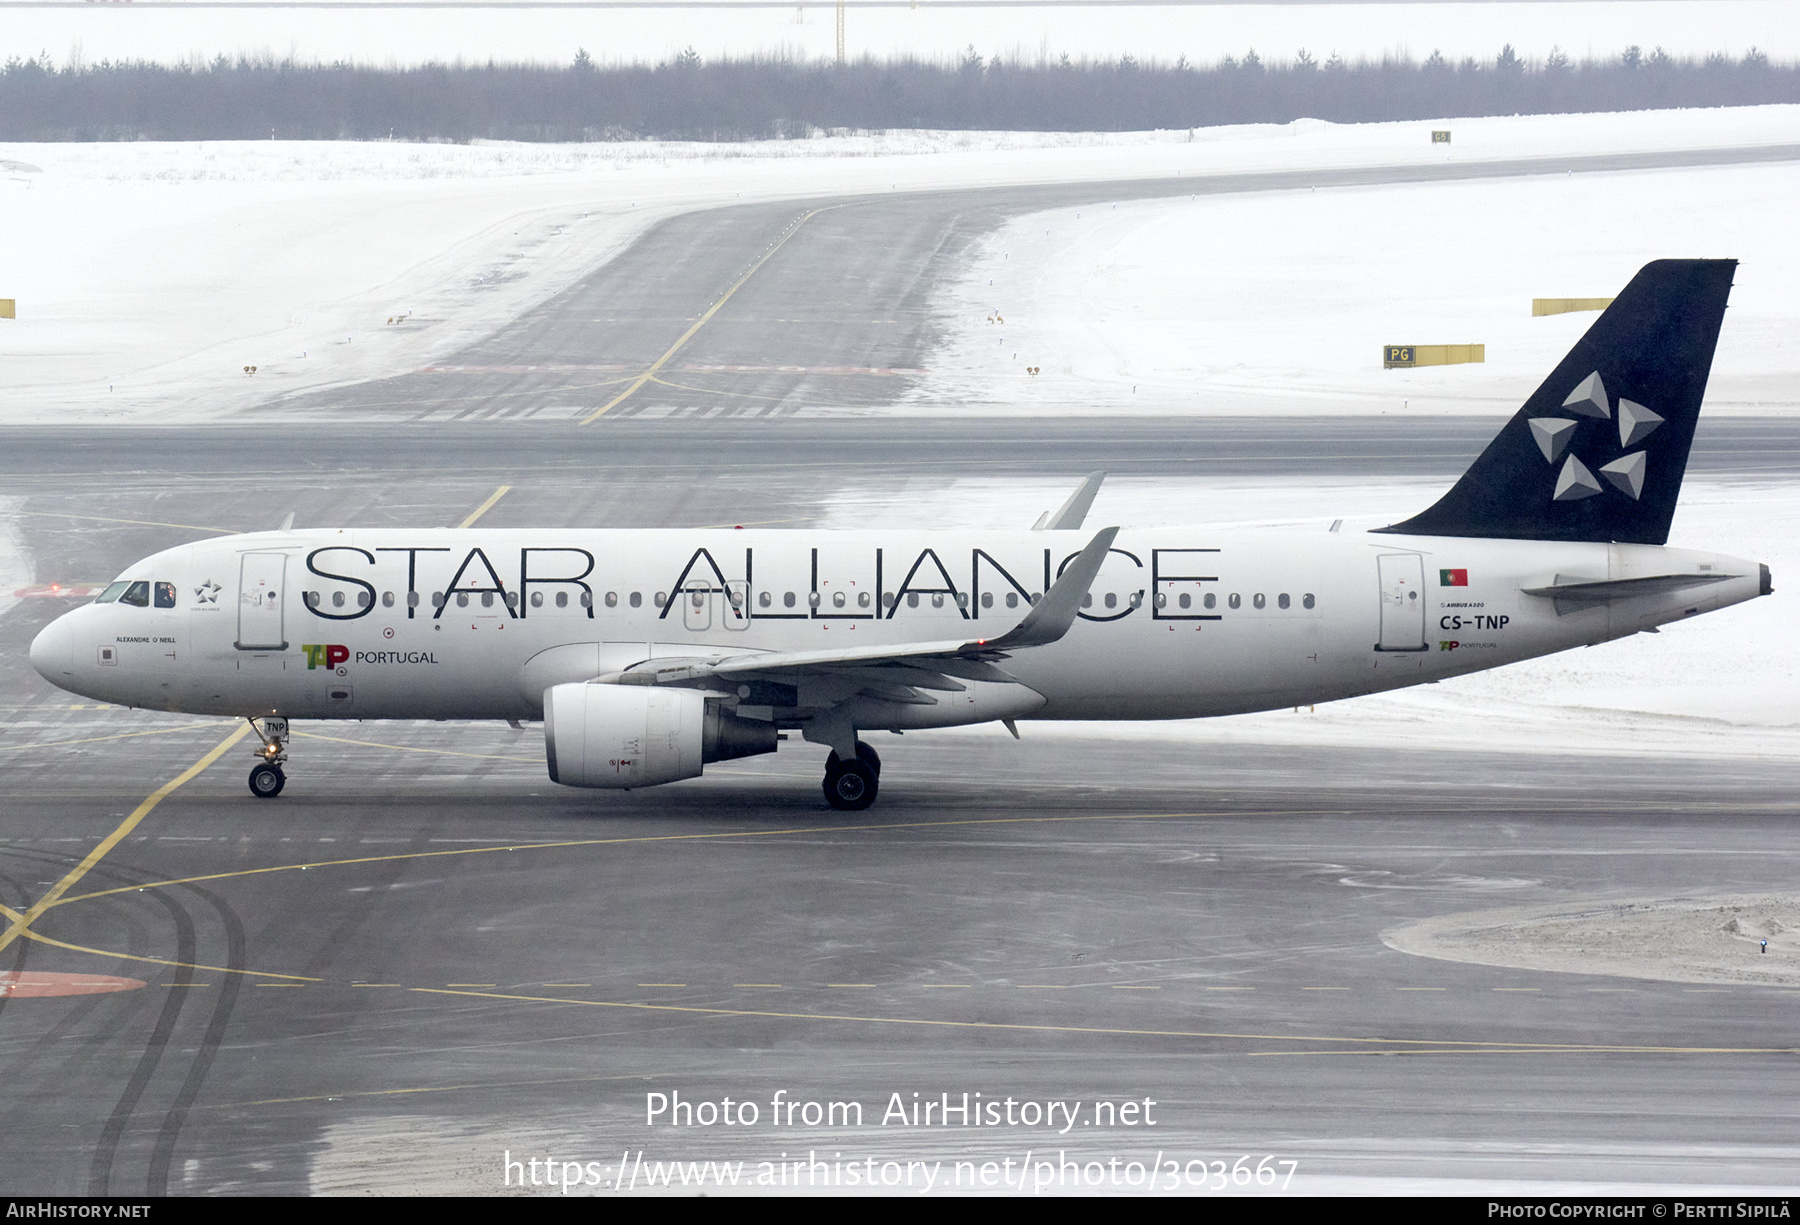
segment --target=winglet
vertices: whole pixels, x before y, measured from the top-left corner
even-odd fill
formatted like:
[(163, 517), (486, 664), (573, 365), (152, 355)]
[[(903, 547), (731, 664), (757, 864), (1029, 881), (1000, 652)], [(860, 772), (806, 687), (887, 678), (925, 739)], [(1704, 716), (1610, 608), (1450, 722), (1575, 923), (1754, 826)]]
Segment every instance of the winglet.
[[(1039, 601), (1016, 626), (1000, 637), (966, 644), (964, 650), (1008, 650), (1049, 644), (1058, 641), (1071, 627), (1093, 582), (1120, 528), (1110, 527), (1100, 531), (1068, 566)], [(1091, 476), (1090, 480), (1097, 489), (1098, 480)]]
[(1108, 475), (1106, 471), (1097, 471), (1089, 474), (1058, 510), (1039, 519), (1032, 530), (1075, 530), (1080, 528), (1091, 505), (1104, 479)]

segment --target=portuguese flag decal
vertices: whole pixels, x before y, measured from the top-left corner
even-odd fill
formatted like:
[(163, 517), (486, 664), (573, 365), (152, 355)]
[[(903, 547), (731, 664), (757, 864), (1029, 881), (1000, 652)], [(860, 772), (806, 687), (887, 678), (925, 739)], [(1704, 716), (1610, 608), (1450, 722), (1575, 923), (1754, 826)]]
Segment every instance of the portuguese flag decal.
[(1468, 569), (1440, 569), (1440, 587), (1468, 587)]

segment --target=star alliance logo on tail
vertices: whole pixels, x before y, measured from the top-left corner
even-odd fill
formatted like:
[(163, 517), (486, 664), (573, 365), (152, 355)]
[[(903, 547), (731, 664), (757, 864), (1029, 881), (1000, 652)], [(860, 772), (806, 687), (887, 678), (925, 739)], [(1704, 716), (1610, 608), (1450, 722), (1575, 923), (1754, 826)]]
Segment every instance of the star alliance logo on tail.
[[(1647, 452), (1634, 451), (1599, 467), (1598, 476), (1574, 454), (1567, 455), (1556, 478), (1552, 497), (1555, 502), (1573, 502), (1603, 493), (1600, 477), (1634, 500), (1642, 496)], [(1600, 373), (1595, 370), (1570, 393), (1561, 406), (1580, 418), (1615, 420), (1611, 402)], [(1547, 462), (1555, 464), (1573, 440), (1581, 421), (1564, 418), (1535, 417), (1528, 419), (1532, 435)], [(1617, 420), (1621, 447), (1630, 447), (1648, 437), (1664, 421), (1664, 416), (1622, 396), (1617, 400)]]

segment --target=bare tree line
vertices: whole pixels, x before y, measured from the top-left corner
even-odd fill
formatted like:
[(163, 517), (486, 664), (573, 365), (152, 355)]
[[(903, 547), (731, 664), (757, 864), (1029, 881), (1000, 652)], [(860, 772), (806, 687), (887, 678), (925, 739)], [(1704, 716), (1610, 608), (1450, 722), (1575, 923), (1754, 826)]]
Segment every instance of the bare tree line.
[(971, 49), (958, 60), (865, 59), (841, 65), (772, 55), (703, 62), (691, 49), (663, 63), (600, 66), (583, 49), (568, 66), (434, 63), (404, 69), (252, 58), (172, 65), (143, 62), (54, 65), (45, 57), (0, 65), (0, 141), (291, 139), (517, 140), (538, 141), (790, 138), (824, 130), (945, 129), (1043, 131), (1114, 131), (1182, 128), (1314, 118), (1343, 122), (1800, 102), (1800, 65), (1772, 63), (1765, 55), (1684, 57), (1632, 47), (1616, 58), (1573, 60), (1557, 51), (1540, 61), (1519, 57), (1509, 44), (1493, 59), (1388, 58), (1350, 62), (1301, 52), (1287, 60), (1266, 60), (1253, 51), (1200, 67), (1186, 62), (986, 59)]

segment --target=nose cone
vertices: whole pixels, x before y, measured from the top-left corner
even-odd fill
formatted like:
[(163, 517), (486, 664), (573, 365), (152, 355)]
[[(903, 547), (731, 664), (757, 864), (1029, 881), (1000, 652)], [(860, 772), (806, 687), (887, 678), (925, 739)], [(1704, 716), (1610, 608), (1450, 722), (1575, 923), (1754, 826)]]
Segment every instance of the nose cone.
[(45, 679), (62, 688), (67, 688), (73, 676), (73, 657), (74, 635), (69, 616), (64, 615), (38, 633), (31, 646), (29, 656), (31, 664)]

